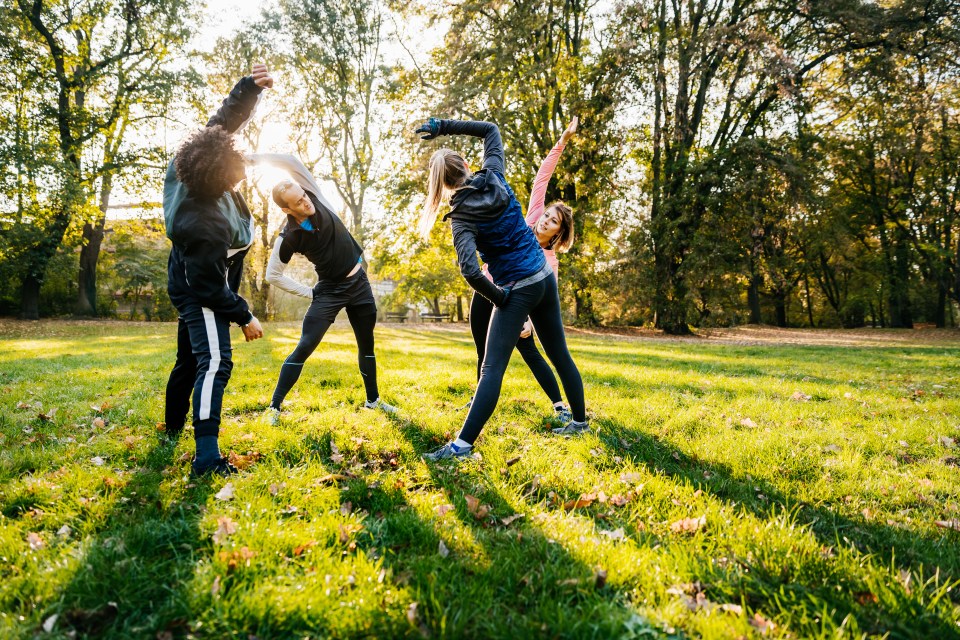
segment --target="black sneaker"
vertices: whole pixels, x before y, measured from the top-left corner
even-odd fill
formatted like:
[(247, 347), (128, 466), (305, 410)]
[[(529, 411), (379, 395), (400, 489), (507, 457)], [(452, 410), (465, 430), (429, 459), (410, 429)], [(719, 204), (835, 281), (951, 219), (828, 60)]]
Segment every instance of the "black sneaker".
[(225, 477), (237, 474), (239, 471), (235, 466), (230, 463), (226, 457), (221, 456), (219, 459), (201, 466), (198, 466), (195, 459), (191, 465), (191, 477), (197, 478), (209, 475), (217, 475)]

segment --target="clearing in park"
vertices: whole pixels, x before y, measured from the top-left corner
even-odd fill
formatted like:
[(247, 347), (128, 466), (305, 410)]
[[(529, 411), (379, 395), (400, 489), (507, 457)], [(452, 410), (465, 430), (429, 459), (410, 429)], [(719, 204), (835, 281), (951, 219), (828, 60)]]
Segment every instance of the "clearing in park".
[(945, 638), (960, 636), (960, 450), (960, 335), (955, 330), (822, 332), (751, 327), (676, 340), (570, 331), (571, 350), (583, 373), (593, 433), (570, 439), (550, 435), (550, 405), (519, 358), (513, 357), (498, 406), (476, 448), (482, 459), (428, 466), (419, 457), (456, 433), (475, 382), (473, 345), (465, 328), (384, 326), (376, 330), (381, 393), (401, 410), (396, 417), (364, 410), (352, 332), (336, 325), (307, 365), (277, 427), (262, 418), (280, 362), (299, 337), (299, 323), (270, 323), (264, 341), (236, 344), (221, 444), (242, 472), (230, 479), (189, 479), (190, 433), (167, 445), (156, 431), (175, 343), (174, 324), (2, 321), (0, 336), (0, 637), (224, 638), (349, 637), (390, 638), (646, 638), (650, 637)]

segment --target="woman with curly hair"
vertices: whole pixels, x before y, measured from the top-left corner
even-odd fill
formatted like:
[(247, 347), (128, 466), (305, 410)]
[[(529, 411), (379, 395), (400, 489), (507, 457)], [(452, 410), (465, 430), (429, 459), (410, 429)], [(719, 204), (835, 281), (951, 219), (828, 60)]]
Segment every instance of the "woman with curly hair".
[(177, 355), (166, 389), (165, 428), (167, 436), (174, 439), (182, 432), (192, 396), (196, 451), (191, 473), (228, 475), (237, 471), (220, 453), (218, 442), (222, 397), (232, 369), (232, 354), (229, 328), (231, 321), (241, 326), (247, 342), (263, 336), (259, 320), (250, 312), (247, 302), (238, 295), (244, 257), (253, 239), (253, 219), (244, 200), (234, 187), (245, 177), (245, 157), (235, 148), (233, 134), (250, 119), (263, 89), (272, 87), (273, 81), (265, 65), (254, 65), (251, 75), (240, 80), (204, 129), (184, 141), (168, 168), (164, 185), (163, 206), (167, 236), (173, 241), (168, 264), (168, 293), (179, 313)]

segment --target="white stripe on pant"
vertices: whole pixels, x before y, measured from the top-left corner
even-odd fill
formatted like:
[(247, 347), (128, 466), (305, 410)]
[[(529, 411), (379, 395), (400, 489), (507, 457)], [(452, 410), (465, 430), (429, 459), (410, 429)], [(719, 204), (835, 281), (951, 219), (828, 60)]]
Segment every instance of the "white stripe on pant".
[(210, 353), (210, 359), (201, 390), (199, 414), (199, 419), (205, 420), (210, 418), (211, 410), (211, 404), (214, 381), (219, 369), (221, 360), (218, 331), (214, 312), (208, 308), (202, 307)]

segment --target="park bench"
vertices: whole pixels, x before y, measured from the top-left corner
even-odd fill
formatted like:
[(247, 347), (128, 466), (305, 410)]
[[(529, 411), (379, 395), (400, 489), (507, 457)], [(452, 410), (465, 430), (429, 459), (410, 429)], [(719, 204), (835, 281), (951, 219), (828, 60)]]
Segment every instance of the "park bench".
[(445, 320), (449, 321), (453, 318), (451, 314), (444, 314), (424, 313), (419, 315), (423, 321), (441, 322)]
[(398, 321), (402, 323), (407, 319), (407, 312), (386, 312), (385, 316), (388, 321)]

